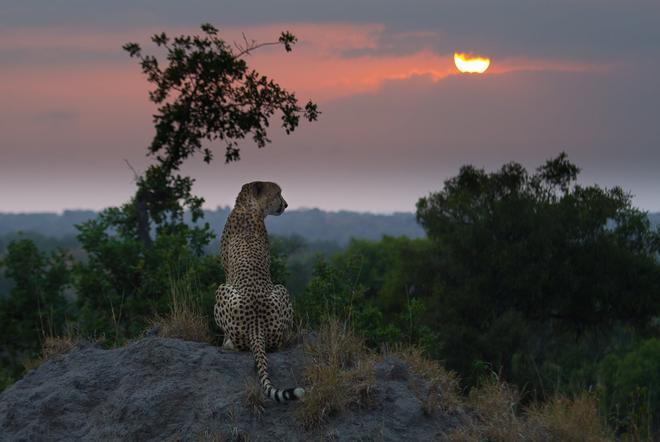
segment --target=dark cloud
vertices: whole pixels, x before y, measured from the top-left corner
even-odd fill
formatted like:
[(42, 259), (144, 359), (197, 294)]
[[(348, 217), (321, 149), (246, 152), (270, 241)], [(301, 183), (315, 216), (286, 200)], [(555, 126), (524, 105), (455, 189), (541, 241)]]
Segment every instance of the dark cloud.
[(357, 58), (367, 56), (377, 57), (380, 56), (400, 56), (417, 52), (423, 49), (439, 49), (441, 53), (452, 52), (452, 50), (441, 46), (442, 35), (434, 31), (397, 31), (386, 27), (382, 31), (374, 32), (373, 36), (375, 40), (373, 47), (352, 48), (341, 51), (341, 55), (345, 58)]
[[(45, 1), (3, 5), (0, 26), (6, 29), (20, 27), (67, 26), (86, 27), (98, 29), (133, 29), (146, 26), (166, 27), (175, 25), (194, 26), (206, 21), (228, 26), (270, 23), (323, 22), (384, 23), (387, 27), (386, 41), (403, 32), (417, 31), (440, 32), (434, 48), (442, 53), (460, 48), (480, 52), (489, 52), (494, 56), (528, 55), (541, 53), (546, 57), (565, 57), (594, 59), (627, 58), (657, 52), (657, 43), (660, 39), (660, 2), (648, 0), (633, 0), (624, 2), (609, 0), (556, 0), (549, 2), (535, 2), (527, 0), (398, 1), (386, 0), (351, 1), (345, 0), (325, 1), (289, 0), (266, 2), (253, 0), (233, 1), (140, 1), (118, 0), (111, 2), (94, 2), (73, 0), (65, 2)], [(385, 44), (383, 50), (400, 51), (401, 46)]]

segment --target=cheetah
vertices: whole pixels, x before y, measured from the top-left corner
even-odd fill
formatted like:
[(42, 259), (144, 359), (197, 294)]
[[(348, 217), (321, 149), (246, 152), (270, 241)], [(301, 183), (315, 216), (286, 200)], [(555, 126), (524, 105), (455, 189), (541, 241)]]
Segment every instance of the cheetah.
[(281, 195), (281, 189), (276, 183), (256, 181), (243, 185), (225, 225), (221, 240), (220, 258), (226, 275), (226, 284), (221, 284), (216, 291), (216, 303), (214, 309), (215, 321), (224, 333), (223, 348), (252, 351), (263, 392), (269, 398), (280, 402), (302, 398), (306, 391), (300, 387), (281, 390), (274, 388), (268, 375), (266, 351), (271, 351), (281, 346), (286, 332), (292, 327), (293, 311), (288, 292), (284, 286), (272, 284), (270, 273), (270, 259), (269, 242), (264, 220), (267, 215), (281, 215), (288, 205)]

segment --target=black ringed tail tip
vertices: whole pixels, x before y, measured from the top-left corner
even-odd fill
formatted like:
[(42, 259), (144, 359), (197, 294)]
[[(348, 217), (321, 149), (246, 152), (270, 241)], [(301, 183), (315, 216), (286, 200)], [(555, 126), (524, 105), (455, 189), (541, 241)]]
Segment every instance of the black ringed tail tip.
[(300, 399), (304, 397), (305, 391), (304, 389), (299, 387), (283, 390), (279, 390), (272, 387), (269, 387), (267, 394), (269, 398), (278, 402), (282, 402), (296, 400)]

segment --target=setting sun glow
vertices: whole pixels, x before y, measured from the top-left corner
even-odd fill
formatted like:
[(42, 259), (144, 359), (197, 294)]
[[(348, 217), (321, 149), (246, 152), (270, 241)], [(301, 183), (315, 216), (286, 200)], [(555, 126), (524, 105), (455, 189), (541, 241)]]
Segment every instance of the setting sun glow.
[(491, 60), (489, 58), (485, 58), (464, 53), (454, 53), (454, 61), (457, 68), (460, 72), (467, 73), (483, 73), (487, 70), (490, 65)]

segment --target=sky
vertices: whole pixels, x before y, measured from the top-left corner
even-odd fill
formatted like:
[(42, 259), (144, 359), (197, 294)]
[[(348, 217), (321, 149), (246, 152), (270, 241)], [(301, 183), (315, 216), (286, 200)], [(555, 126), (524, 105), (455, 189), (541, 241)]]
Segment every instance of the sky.
[[(271, 144), (261, 150), (249, 143), (242, 144), (240, 163), (223, 164), (224, 147), (216, 144), (217, 159), (208, 166), (195, 156), (182, 170), (196, 179), (194, 192), (205, 198), (207, 208), (231, 205), (242, 184), (256, 179), (279, 182), (290, 207), (380, 212), (413, 211), (419, 198), (437, 190), (466, 163), (492, 171), (513, 160), (533, 169), (563, 151), (581, 168), (580, 183), (622, 187), (633, 195), (633, 204), (645, 210), (660, 210), (660, 1), (556, 0), (468, 0), (440, 1), (343, 0), (225, 1), (214, 0), (10, 1), (0, 0), (0, 212), (60, 211), (64, 209), (100, 209), (126, 202), (135, 190), (131, 166), (140, 173), (154, 160), (145, 154), (154, 132), (152, 118), (156, 109), (148, 99), (149, 86), (136, 63), (120, 47), (129, 40), (143, 44), (145, 53), (159, 53), (148, 41), (152, 33), (198, 33), (200, 23), (212, 22), (226, 41), (240, 41), (243, 35), (261, 42), (276, 40), (281, 31), (290, 30), (300, 40), (291, 54), (278, 47), (262, 48), (246, 58), (248, 64), (295, 93), (303, 103), (312, 98), (323, 112), (318, 122), (304, 123), (288, 137), (273, 123)], [(453, 52), (472, 52), (491, 58), (491, 68), (484, 74), (460, 74), (453, 65)]]

